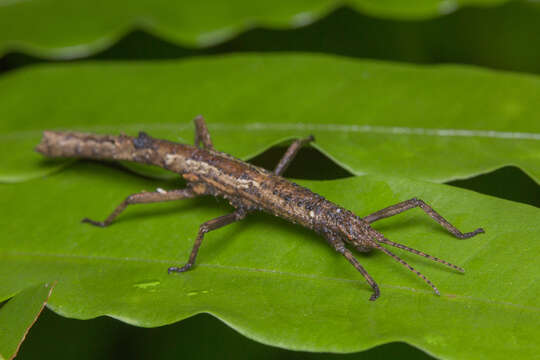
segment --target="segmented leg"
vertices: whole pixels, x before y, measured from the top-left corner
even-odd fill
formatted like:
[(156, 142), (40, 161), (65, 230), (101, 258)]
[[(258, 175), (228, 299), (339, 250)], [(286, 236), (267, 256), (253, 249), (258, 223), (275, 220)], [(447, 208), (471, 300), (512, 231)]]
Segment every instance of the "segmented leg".
[(105, 227), (111, 224), (116, 217), (129, 205), (134, 204), (151, 203), (169, 201), (191, 198), (198, 196), (190, 189), (183, 189), (166, 191), (159, 188), (156, 192), (143, 192), (130, 195), (103, 221), (95, 221), (87, 218), (83, 218), (82, 222), (89, 223), (96, 226)]
[(199, 231), (191, 252), (188, 262), (184, 266), (180, 267), (169, 267), (168, 272), (183, 272), (189, 270), (194, 264), (200, 247), (205, 234), (211, 231), (222, 227), (242, 219), (247, 215), (243, 212), (239, 211), (235, 211), (235, 212), (213, 219), (204, 223), (200, 226)]
[(332, 241), (332, 244), (337, 252), (341, 253), (355, 268), (357, 270), (363, 275), (367, 282), (373, 289), (373, 293), (369, 300), (374, 302), (380, 295), (380, 291), (378, 286), (376, 282), (362, 266), (356, 259), (351, 252), (346, 248), (344, 243), (341, 241), (336, 242)]
[(439, 291), (433, 283), (422, 274), (418, 271), (416, 270), (406, 262), (399, 257), (388, 250), (379, 244), (377, 243), (373, 243), (374, 247), (375, 247), (390, 256), (413, 272), (418, 276), (423, 279), (426, 283), (430, 285), (436, 294), (440, 296), (440, 292)]
[(289, 147), (286, 152), (277, 165), (274, 170), (274, 174), (278, 175), (282, 175), (287, 168), (290, 164), (298, 152), (301, 147), (310, 142), (315, 140), (312, 135), (308, 137), (303, 139), (298, 139), (293, 142)]
[(481, 227), (473, 231), (474, 232), (463, 233), (455, 227), (440, 215), (431, 207), (422, 200), (415, 198), (409, 200), (387, 207), (363, 218), (367, 223), (372, 223), (378, 220), (393, 216), (415, 207), (419, 207), (427, 214), (456, 237), (463, 239), (469, 238), (480, 233), (485, 233)]
[(194, 119), (195, 129), (195, 142), (194, 140), (195, 146), (200, 147), (200, 143), (202, 142), (205, 149), (213, 150), (214, 148), (208, 129), (206, 125), (203, 117), (200, 115)]

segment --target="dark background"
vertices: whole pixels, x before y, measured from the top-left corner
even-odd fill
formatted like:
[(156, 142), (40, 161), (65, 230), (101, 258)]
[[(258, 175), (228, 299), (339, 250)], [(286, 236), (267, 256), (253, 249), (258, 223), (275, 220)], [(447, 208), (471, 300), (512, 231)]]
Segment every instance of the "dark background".
[[(327, 53), (351, 57), (423, 64), (455, 63), (501, 70), (536, 74), (540, 73), (540, 48), (538, 44), (540, 32), (540, 6), (531, 2), (511, 2), (502, 6), (487, 8), (464, 8), (444, 17), (415, 21), (387, 20), (368, 17), (346, 7), (338, 9), (316, 22), (303, 28), (284, 30), (254, 28), (220, 45), (203, 49), (186, 48), (172, 44), (142, 31), (133, 31), (112, 47), (89, 58), (71, 61), (140, 61), (154, 59), (171, 59), (237, 52), (271, 52), (286, 51)], [(361, 353), (344, 355), (295, 352), (259, 344), (244, 337), (209, 315), (201, 314), (172, 325), (149, 329), (133, 327), (110, 318), (101, 318), (84, 321), (63, 318), (46, 309), (30, 332), (19, 354), (18, 359), (37, 359), (47, 357), (72, 359), (119, 358), (210, 358), (357, 359), (402, 358), (427, 359), (431, 357), (404, 343), (387, 344)], [(453, 181), (448, 184), (507, 199), (540, 207), (540, 186), (518, 168), (509, 166), (465, 180)], [(336, 178), (352, 175), (313, 148), (302, 150), (287, 172), (288, 177), (311, 179)], [(10, 53), (0, 59), (0, 76), (29, 65), (51, 61), (17, 53)], [(275, 165), (285, 149), (275, 147), (251, 160), (255, 164), (271, 168)]]

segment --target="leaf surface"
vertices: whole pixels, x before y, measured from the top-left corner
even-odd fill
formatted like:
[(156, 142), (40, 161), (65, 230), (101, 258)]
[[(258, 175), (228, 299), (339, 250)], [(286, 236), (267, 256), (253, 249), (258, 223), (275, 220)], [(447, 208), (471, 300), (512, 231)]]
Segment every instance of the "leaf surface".
[(278, 5), (268, 0), (253, 2), (247, 0), (190, 2), (181, 1), (175, 2), (163, 0), (100, 1), (80, 0), (74, 1), (52, 0), (1, 0), (0, 5), (0, 54), (10, 51), (20, 50), (40, 56), (55, 58), (69, 58), (86, 56), (105, 48), (130, 31), (141, 28), (176, 43), (193, 46), (204, 46), (220, 42), (255, 26), (276, 27), (296, 27), (310, 23), (339, 6), (346, 5), (372, 15), (387, 17), (408, 19), (440, 16), (449, 13), (462, 6), (469, 5), (491, 6), (504, 3), (504, 0), (424, 0), (411, 3), (396, 1), (351, 0), (346, 2), (331, 0), (293, 0)]
[(229, 206), (212, 198), (203, 198), (160, 204), (139, 205), (128, 209), (113, 226), (103, 229), (79, 223), (84, 216), (102, 220), (126, 195), (145, 189), (183, 187), (179, 181), (150, 180), (101, 164), (80, 162), (58, 174), (29, 182), (1, 185), (0, 192), (2, 228), (9, 235), (0, 238), (0, 300), (34, 283), (59, 281), (49, 303), (50, 308), (64, 316), (84, 319), (107, 315), (138, 326), (157, 326), (175, 322), (201, 312), (212, 314), (250, 338), (275, 346), (312, 351), (351, 352), (394, 341), (404, 341), (442, 358), (476, 359), (482, 357), (501, 359), (513, 356), (532, 359), (538, 352), (540, 309), (537, 303), (540, 267), (536, 257), (540, 250), (538, 227), (539, 209), (443, 185), (379, 176), (367, 176), (324, 182), (304, 181), (300, 183), (363, 216), (387, 206), (416, 196), (426, 201), (464, 232), (483, 226), (487, 233), (464, 241), (455, 239), (418, 209), (375, 223), (373, 227), (392, 239), (465, 267), (466, 275), (412, 254), (394, 251), (435, 282), (443, 295), (438, 298), (424, 282), (391, 258), (381, 253), (355, 255), (381, 287), (381, 298), (374, 303), (367, 300), (372, 291), (357, 271), (313, 232), (261, 213), (253, 214), (243, 221), (207, 234), (194, 269), (184, 274), (167, 275), (166, 267), (185, 263), (200, 223), (231, 211)]
[(426, 67), (354, 60), (331, 56), (290, 54), (284, 55), (263, 55), (252, 54), (166, 62), (51, 65), (27, 68), (0, 78), (0, 153), (9, 155), (0, 158), (0, 181), (14, 182), (37, 177), (58, 170), (62, 162), (43, 163), (40, 155), (32, 152), (45, 129), (65, 129), (117, 134), (123, 132), (134, 135), (139, 131), (174, 141), (193, 143), (192, 118), (199, 113), (205, 116), (216, 147), (241, 158), (249, 158), (271, 145), (296, 137), (315, 135), (315, 146), (353, 174), (367, 173), (409, 177), (440, 182), (473, 176), (506, 165), (517, 165), (538, 182), (540, 175), (540, 79), (536, 77), (457, 66), (440, 66)]
[[(31, 286), (21, 291), (0, 308), (0, 359), (11, 359), (16, 356), (22, 342), (26, 336), (30, 328), (34, 323), (43, 309), (53, 289), (54, 284), (38, 284), (40, 285)], [(26, 286), (31, 285), (26, 282)]]

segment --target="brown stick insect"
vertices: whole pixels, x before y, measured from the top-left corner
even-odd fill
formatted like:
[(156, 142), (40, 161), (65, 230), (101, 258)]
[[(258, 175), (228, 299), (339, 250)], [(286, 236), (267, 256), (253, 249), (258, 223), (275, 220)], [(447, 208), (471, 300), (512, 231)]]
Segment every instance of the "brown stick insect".
[(137, 137), (100, 135), (75, 132), (61, 132), (45, 131), (41, 142), (35, 150), (49, 157), (67, 157), (106, 160), (124, 160), (155, 165), (177, 173), (187, 180), (187, 188), (167, 191), (160, 189), (154, 192), (141, 192), (129, 196), (103, 221), (95, 221), (86, 218), (82, 221), (101, 227), (107, 227), (128, 205), (177, 200), (204, 195), (212, 195), (226, 198), (235, 209), (232, 213), (207, 221), (201, 225), (187, 263), (180, 267), (169, 267), (168, 273), (183, 272), (192, 269), (205, 234), (213, 230), (243, 219), (250, 213), (256, 210), (267, 212), (315, 231), (323, 236), (330, 246), (345, 257), (364, 277), (373, 290), (370, 300), (376, 300), (380, 294), (378, 285), (347, 248), (346, 243), (363, 253), (375, 249), (384, 252), (416, 274), (432, 287), (436, 294), (441, 295), (432, 282), (406, 262), (383, 246), (385, 244), (428, 258), (462, 272), (463, 269), (446, 261), (392, 241), (373, 229), (369, 224), (413, 208), (418, 207), (456, 237), (462, 239), (469, 238), (485, 231), (481, 228), (469, 233), (463, 233), (446, 220), (431, 207), (420, 199), (414, 198), (388, 207), (362, 218), (301, 186), (287, 180), (281, 176), (302, 146), (314, 140), (313, 136), (294, 141), (272, 172), (242, 161), (215, 149), (203, 118), (199, 115), (195, 120), (195, 146), (156, 139), (141, 131)]

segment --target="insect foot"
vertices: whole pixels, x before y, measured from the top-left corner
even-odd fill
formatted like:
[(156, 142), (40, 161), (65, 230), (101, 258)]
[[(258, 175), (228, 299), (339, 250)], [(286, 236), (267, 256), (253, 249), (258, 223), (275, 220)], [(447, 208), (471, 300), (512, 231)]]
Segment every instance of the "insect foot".
[(476, 235), (481, 233), (485, 233), (484, 229), (483, 228), (479, 228), (471, 232), (465, 233), (460, 236), (458, 236), (459, 238), (464, 239), (470, 238)]
[(378, 299), (380, 295), (380, 291), (376, 283), (374, 287), (373, 286), (374, 293), (370, 296), (369, 301), (374, 301)]
[(172, 273), (173, 272), (181, 273), (186, 271), (190, 269), (192, 266), (193, 265), (188, 263), (182, 267), (169, 267), (168, 270), (168, 274)]
[(100, 221), (95, 221), (88, 218), (85, 218), (80, 221), (83, 223), (87, 223), (91, 224), (95, 226), (101, 227), (105, 227), (108, 225), (104, 223), (106, 222)]

